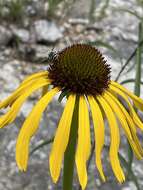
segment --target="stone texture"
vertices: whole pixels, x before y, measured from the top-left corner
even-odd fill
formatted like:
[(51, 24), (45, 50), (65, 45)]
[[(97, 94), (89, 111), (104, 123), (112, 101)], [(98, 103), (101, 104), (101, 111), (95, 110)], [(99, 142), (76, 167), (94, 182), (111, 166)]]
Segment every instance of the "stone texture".
[(19, 39), (17, 40), (19, 40), (24, 43), (28, 43), (30, 39), (30, 34), (28, 30), (24, 29), (13, 28), (13, 35)]
[(8, 45), (8, 44), (12, 38), (12, 32), (7, 28), (3, 26), (0, 26), (0, 46), (3, 46)]
[(34, 27), (35, 25), (35, 30), (37, 42), (50, 43), (54, 43), (61, 38), (62, 38), (63, 35), (62, 34), (58, 26), (53, 22), (52, 22), (45, 20), (37, 20), (36, 22), (35, 20)]

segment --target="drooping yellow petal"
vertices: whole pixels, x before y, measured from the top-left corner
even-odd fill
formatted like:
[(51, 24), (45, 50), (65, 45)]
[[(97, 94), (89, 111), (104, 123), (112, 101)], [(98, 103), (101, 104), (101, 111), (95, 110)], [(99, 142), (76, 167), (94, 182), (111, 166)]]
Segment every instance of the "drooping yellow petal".
[(45, 86), (42, 88), (42, 96), (44, 96), (48, 91), (48, 87), (49, 85)]
[(143, 125), (142, 121), (141, 121), (133, 107), (130, 102), (128, 98), (123, 91), (118, 88), (114, 86), (110, 85), (109, 91), (110, 90), (111, 90), (118, 94), (124, 99), (128, 106), (132, 117), (133, 117), (133, 120), (138, 127), (139, 128), (142, 130), (143, 130)]
[(132, 131), (131, 133), (130, 127), (127, 122), (126, 117), (126, 113), (125, 115), (124, 110), (121, 109), (120, 102), (118, 102), (118, 100), (109, 92), (107, 90), (105, 94), (104, 92), (104, 97), (105, 99), (109, 104), (115, 113), (119, 120), (121, 124), (122, 128), (123, 128), (127, 138), (131, 146), (134, 151), (134, 152), (138, 159), (141, 159), (142, 157), (136, 146), (136, 145), (132, 136)]
[(134, 150), (136, 154), (134, 155), (136, 155), (138, 159), (142, 159), (143, 155), (143, 149), (141, 145), (137, 136), (137, 132), (133, 121), (129, 115), (127, 111), (125, 112), (128, 123), (129, 124), (133, 139), (136, 145), (136, 148)]
[(117, 99), (117, 98), (112, 95), (111, 94), (110, 92), (110, 96), (112, 96), (112, 98), (120, 108), (125, 116), (127, 121), (132, 135), (134, 146), (132, 146), (133, 150), (134, 150), (135, 154), (139, 160), (140, 159), (143, 157), (143, 150), (141, 146), (138, 138), (136, 132), (137, 134), (136, 128), (134, 122), (127, 111), (124, 107)]
[(42, 72), (35, 73), (29, 76), (24, 79), (20, 86), (25, 85), (27, 83), (28, 83), (33, 80), (43, 77), (47, 77), (48, 79), (48, 71), (40, 71)]
[(96, 144), (95, 142), (95, 151), (96, 165), (98, 169), (103, 181), (105, 181), (105, 178), (103, 170), (101, 158), (101, 154), (104, 144), (104, 135), (105, 137), (104, 130), (104, 122), (102, 114), (98, 104), (95, 99), (91, 96), (88, 96), (88, 99), (90, 106), (92, 114), (93, 122), (94, 126), (95, 140)]
[(58, 126), (54, 140), (50, 155), (49, 162), (50, 167), (50, 171), (53, 181), (56, 183), (58, 179), (60, 174), (61, 166), (63, 158), (66, 148), (68, 144), (70, 132), (70, 130), (72, 119), (75, 103), (76, 96), (74, 95), (70, 95), (68, 98), (67, 102), (64, 109), (63, 113)]
[(134, 103), (137, 108), (143, 111), (143, 100), (139, 97), (135, 95), (124, 87), (116, 82), (112, 81), (111, 80), (111, 85), (115, 86), (116, 87), (121, 90), (126, 94), (132, 99)]
[(48, 84), (50, 83), (49, 79), (46, 78), (48, 77), (42, 76), (41, 77), (42, 73), (41, 75), (39, 74), (40, 75), (38, 78), (38, 76), (30, 80), (26, 80), (26, 82), (21, 83), (21, 84), (9, 97), (4, 100), (5, 101), (0, 102), (0, 109), (2, 108), (6, 108), (7, 106), (11, 106), (18, 97), (27, 91), (27, 87), (28, 88), (32, 86), (39, 81), (41, 81), (41, 79), (47, 80)]
[(113, 112), (111, 108), (104, 98), (101, 96), (97, 96), (97, 98), (103, 109), (105, 113), (109, 124), (111, 137), (110, 150), (110, 160), (113, 171), (118, 181), (121, 183), (125, 180), (125, 177), (122, 169), (120, 165), (120, 161), (119, 160), (118, 155), (120, 140), (120, 136), (118, 126), (116, 120), (116, 119)]
[(114, 112), (117, 116), (119, 120), (120, 121), (122, 126), (126, 133), (129, 138), (132, 139), (132, 137), (127, 123), (126, 119), (124, 115), (117, 104), (114, 102), (114, 100), (110, 94), (109, 92), (109, 95), (107, 91), (105, 94), (104, 92), (104, 97), (105, 99), (108, 103)]
[(83, 190), (85, 189), (87, 182), (87, 176), (86, 163), (89, 157), (90, 153), (91, 145), (90, 132), (90, 128), (89, 117), (88, 108), (84, 96), (81, 96), (79, 102), (79, 118), (78, 135), (78, 139), (76, 155), (76, 162), (77, 170), (79, 181)]
[(24, 102), (32, 92), (33, 92), (39, 88), (40, 88), (48, 84), (47, 80), (46, 79), (42, 79), (40, 80), (32, 86), (30, 87), (29, 85), (29, 89), (28, 87), (25, 93), (24, 93), (14, 102), (10, 108), (10, 110), (4, 115), (0, 117), (0, 128), (4, 127), (6, 125), (11, 124), (9, 123), (13, 122), (17, 115), (21, 107)]
[(42, 114), (49, 103), (55, 94), (58, 93), (59, 90), (56, 88), (53, 89), (43, 96), (35, 106), (25, 121), (22, 127), (18, 136), (16, 147), (16, 161), (18, 166), (20, 170), (22, 170), (26, 171), (28, 162), (29, 147), (29, 143), (31, 138), (36, 132), (38, 128), (41, 117)]

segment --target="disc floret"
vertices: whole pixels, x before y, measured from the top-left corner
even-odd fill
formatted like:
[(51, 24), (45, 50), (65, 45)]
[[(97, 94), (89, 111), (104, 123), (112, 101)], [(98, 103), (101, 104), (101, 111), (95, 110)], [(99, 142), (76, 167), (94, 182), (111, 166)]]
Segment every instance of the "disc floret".
[(69, 47), (68, 47), (57, 53), (57, 56), (54, 56), (54, 59), (51, 61), (49, 71), (49, 78), (51, 79), (53, 86), (61, 88), (63, 90), (78, 94), (89, 94), (93, 95), (102, 94), (103, 91), (108, 88), (108, 86), (110, 82), (110, 68), (106, 61), (100, 52), (96, 48), (89, 45), (83, 44), (75, 44)]

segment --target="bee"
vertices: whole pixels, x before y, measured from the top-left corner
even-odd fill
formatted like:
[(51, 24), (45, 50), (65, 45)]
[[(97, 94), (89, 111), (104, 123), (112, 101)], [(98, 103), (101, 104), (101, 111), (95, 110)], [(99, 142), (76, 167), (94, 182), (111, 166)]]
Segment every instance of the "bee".
[(56, 59), (58, 58), (58, 54), (57, 51), (53, 51), (53, 50), (48, 54), (48, 58), (47, 58), (49, 63), (50, 63)]
[(55, 61), (58, 57), (58, 52), (57, 51), (53, 51), (53, 48), (52, 51), (47, 54), (49, 55), (45, 57), (39, 62), (44, 63), (48, 64), (46, 63), (50, 64), (54, 62), (52, 61)]

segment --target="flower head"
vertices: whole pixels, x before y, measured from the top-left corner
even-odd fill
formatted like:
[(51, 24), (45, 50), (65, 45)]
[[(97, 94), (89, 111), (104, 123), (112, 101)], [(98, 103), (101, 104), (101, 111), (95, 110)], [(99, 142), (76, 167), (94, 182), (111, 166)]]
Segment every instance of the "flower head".
[[(118, 181), (122, 183), (125, 179), (124, 173), (122, 169), (118, 155), (120, 139), (119, 127), (116, 120), (118, 119), (131, 146), (137, 158), (141, 159), (143, 155), (143, 150), (137, 136), (137, 128), (143, 130), (143, 124), (136, 112), (133, 106), (143, 111), (143, 100), (133, 94), (124, 87), (116, 82), (110, 80), (110, 68), (100, 52), (94, 47), (84, 44), (75, 44), (56, 53), (50, 60), (50, 66), (47, 71), (43, 71), (33, 74), (25, 79), (15, 91), (6, 99), (0, 103), (0, 108), (10, 107), (7, 113), (0, 117), (0, 128), (12, 123), (15, 119), (24, 101), (35, 91), (40, 88), (47, 88), (47, 90), (34, 107), (26, 119), (19, 133), (16, 146), (16, 161), (20, 170), (26, 170), (28, 163), (29, 145), (31, 138), (37, 131), (42, 114), (52, 99), (57, 93), (66, 91), (68, 95), (66, 104), (57, 129), (56, 131), (54, 140), (49, 159), (51, 176), (56, 183), (59, 177), (64, 154), (66, 150), (69, 140), (72, 119), (76, 98), (79, 97), (78, 126), (78, 132), (76, 153), (75, 157), (78, 176), (82, 189), (85, 189), (87, 182), (87, 173), (86, 164), (90, 154), (91, 148), (89, 113), (89, 109), (91, 110), (94, 127), (95, 141), (95, 163), (104, 182), (106, 180), (105, 175), (103, 170), (101, 156), (104, 143), (105, 134), (104, 115), (106, 116), (110, 130), (110, 145), (109, 156), (112, 169)], [(118, 97), (119, 96), (127, 103), (128, 111)], [(48, 90), (48, 85), (52, 85), (52, 89)]]
[(58, 53), (50, 64), (49, 75), (47, 76), (51, 79), (51, 83), (56, 87), (58, 87), (62, 90), (65, 90), (76, 94), (95, 95), (100, 94), (105, 91), (104, 90), (108, 88), (108, 85), (110, 81), (110, 68), (109, 66), (104, 59), (102, 55), (97, 49), (93, 47), (88, 45), (77, 44), (70, 47), (65, 48), (65, 49)]

